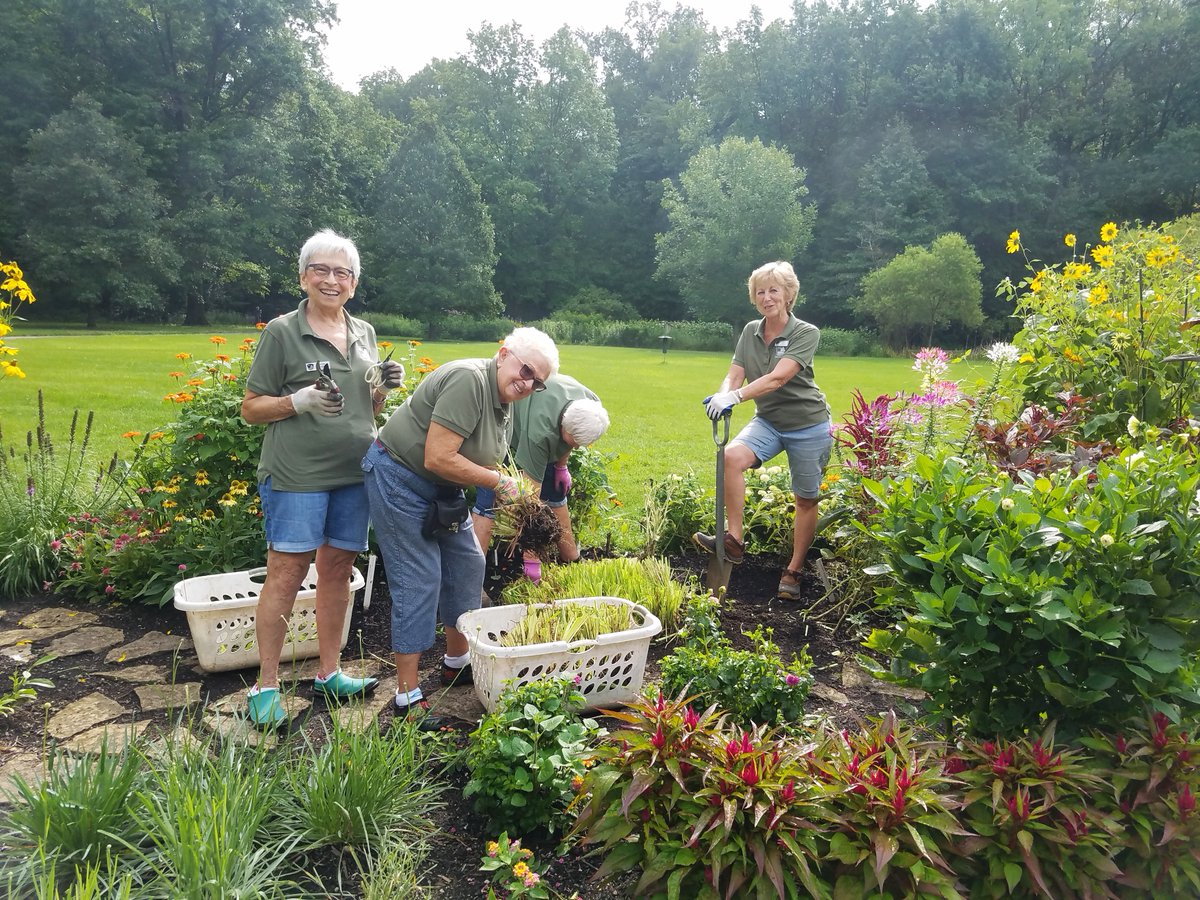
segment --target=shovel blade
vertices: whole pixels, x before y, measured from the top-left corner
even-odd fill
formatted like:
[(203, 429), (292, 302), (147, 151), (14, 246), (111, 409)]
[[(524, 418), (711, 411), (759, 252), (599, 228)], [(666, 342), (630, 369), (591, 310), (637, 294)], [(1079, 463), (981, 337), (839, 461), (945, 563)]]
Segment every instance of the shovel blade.
[(706, 586), (712, 593), (716, 594), (727, 590), (733, 564), (725, 560), (719, 558), (718, 554), (710, 554), (707, 567)]

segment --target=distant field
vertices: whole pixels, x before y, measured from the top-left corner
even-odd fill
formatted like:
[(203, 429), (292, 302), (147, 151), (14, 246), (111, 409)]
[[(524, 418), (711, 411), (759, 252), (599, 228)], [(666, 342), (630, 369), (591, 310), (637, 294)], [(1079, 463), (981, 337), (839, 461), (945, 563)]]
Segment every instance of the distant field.
[[(29, 376), (26, 380), (6, 379), (0, 386), (0, 427), (5, 445), (24, 443), (25, 433), (36, 421), (37, 392), (43, 391), (51, 434), (59, 445), (64, 444), (72, 411), (95, 411), (94, 446), (106, 456), (128, 450), (131, 442), (120, 437), (127, 431), (149, 431), (171, 422), (176, 408), (162, 398), (177, 387), (167, 373), (185, 368), (175, 356), (182, 351), (202, 359), (223, 351), (233, 356), (242, 337), (255, 335), (253, 328), (219, 331), (184, 329), (155, 333), (57, 332), (40, 335), (13, 333), (9, 342), (20, 349), (20, 363)], [(610, 467), (610, 478), (623, 505), (631, 512), (640, 509), (646, 480), (692, 469), (711, 485), (715, 474), (711, 424), (704, 414), (700, 400), (716, 389), (728, 365), (729, 353), (647, 350), (588, 346), (563, 346), (562, 369), (595, 390), (612, 414), (612, 427), (596, 448), (617, 455)], [(857, 387), (868, 397), (917, 387), (910, 359), (817, 358), (817, 377), (838, 420), (849, 407), (851, 392)], [(490, 343), (446, 344), (432, 342), (421, 345), (419, 353), (440, 363), (458, 357), (492, 355), (497, 345)], [(750, 419), (752, 404), (735, 408), (734, 429)], [(974, 374), (964, 366), (953, 372), (970, 388)], [(208, 340), (215, 333), (229, 341), (220, 349)]]

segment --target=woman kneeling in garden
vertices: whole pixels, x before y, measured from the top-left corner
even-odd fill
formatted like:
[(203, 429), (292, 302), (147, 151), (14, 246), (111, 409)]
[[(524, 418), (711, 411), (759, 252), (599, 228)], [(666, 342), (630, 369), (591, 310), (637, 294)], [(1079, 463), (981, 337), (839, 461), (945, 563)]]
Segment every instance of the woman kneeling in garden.
[(392, 641), (397, 670), (396, 715), (416, 718), (423, 729), (436, 729), (441, 723), (428, 714), (418, 675), (419, 654), (433, 645), (439, 611), (445, 628), (447, 646), (440, 680), (445, 687), (470, 682), (469, 643), (454, 626), (461, 614), (479, 608), (486, 562), (475, 538), (463, 488), (469, 485), (494, 490), (498, 502), (510, 502), (520, 490), (515, 479), (496, 471), (507, 450), (507, 430), (511, 404), (541, 390), (558, 369), (558, 350), (547, 335), (533, 328), (515, 328), (492, 359), (461, 359), (443, 364), (423, 380), (406, 403), (391, 415), (362, 461), (371, 513), (392, 596)]
[(292, 607), (315, 554), (317, 573), (315, 604), (320, 660), (314, 691), (337, 700), (361, 695), (375, 688), (377, 679), (350, 677), (339, 668), (341, 641), (350, 598), (349, 585), (354, 558), (367, 549), (368, 515), (362, 474), (358, 462), (375, 435), (374, 417), (387, 391), (403, 383), (404, 369), (398, 362), (379, 363), (375, 331), (370, 324), (348, 315), (343, 308), (354, 295), (360, 272), (359, 253), (352, 242), (328, 230), (313, 235), (305, 244), (299, 258), (300, 285), (306, 296), (294, 312), (275, 318), (264, 329), (247, 380), (241, 415), (250, 425), (267, 424), (257, 476), (268, 544), (267, 575), (257, 604), (256, 629), (260, 661), (259, 681), (248, 696), (249, 717), (257, 726), (276, 727), (287, 719), (278, 688), (278, 666)]
[(819, 340), (819, 329), (791, 314), (800, 286), (791, 264), (777, 260), (755, 269), (748, 281), (750, 301), (763, 316), (747, 324), (738, 341), (729, 370), (717, 393), (703, 399), (709, 417), (715, 420), (742, 400), (755, 399), (756, 414), (730, 443), (724, 455), (724, 502), (728, 517), (728, 529), (722, 537), (697, 533), (692, 539), (709, 554), (715, 552), (717, 539), (723, 539), (726, 559), (735, 564), (744, 559), (743, 526), (746, 470), (761, 466), (782, 451), (787, 454), (796, 506), (792, 555), (778, 586), (778, 595), (787, 599), (800, 599), (800, 573), (816, 531), (819, 488), (832, 448), (830, 409), (814, 378), (813, 360)]

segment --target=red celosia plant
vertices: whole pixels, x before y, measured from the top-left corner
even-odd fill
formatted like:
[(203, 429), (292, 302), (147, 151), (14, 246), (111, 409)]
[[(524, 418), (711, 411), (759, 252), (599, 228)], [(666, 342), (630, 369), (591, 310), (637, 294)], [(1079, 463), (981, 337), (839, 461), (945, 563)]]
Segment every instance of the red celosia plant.
[(1117, 882), (1129, 888), (1125, 896), (1200, 896), (1200, 815), (1195, 811), (1200, 788), (1200, 743), (1195, 732), (1171, 721), (1164, 713), (1158, 712), (1114, 736), (1098, 735), (1082, 741), (1096, 753), (1099, 765), (1106, 766), (1106, 788), (1093, 798), (1094, 802), (1117, 820), (1120, 832), (1115, 861), (1122, 870)]
[(958, 777), (966, 784), (962, 822), (978, 835), (960, 842), (956, 866), (979, 897), (1006, 897), (1015, 894), (1050, 897), (1115, 897), (1109, 885), (1120, 872), (1110, 857), (1117, 826), (1110, 816), (1088, 801), (1104, 788), (1098, 769), (1080, 751), (1055, 747), (1052, 725), (1037, 740), (995, 741), (968, 744), (954, 759)]

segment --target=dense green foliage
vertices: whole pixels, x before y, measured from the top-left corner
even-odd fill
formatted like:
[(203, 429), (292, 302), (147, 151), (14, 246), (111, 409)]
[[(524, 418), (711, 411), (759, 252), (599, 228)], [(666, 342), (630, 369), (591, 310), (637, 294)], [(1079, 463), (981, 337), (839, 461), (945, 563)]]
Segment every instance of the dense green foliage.
[[(709, 308), (737, 321), (749, 267), (776, 256), (793, 258), (802, 279), (805, 316), (820, 325), (859, 326), (853, 304), (863, 278), (912, 247), (928, 247), (940, 235), (960, 233), (982, 263), (985, 325), (966, 319), (937, 326), (936, 339), (958, 345), (1007, 330), (1008, 306), (989, 289), (1011, 272), (1000, 236), (1018, 228), (1036, 257), (1048, 257), (1069, 221), (1089, 231), (1108, 221), (1163, 221), (1192, 210), (1200, 191), (1200, 10), (1182, 0), (1072, 0), (1048, 5), (979, 0), (800, 3), (788, 19), (766, 23), (756, 14), (719, 36), (695, 10), (637, 2), (622, 25), (583, 35), (563, 30), (538, 47), (514, 24), (479, 27), (462, 57), (432, 63), (406, 80), (390, 70), (367, 77), (358, 95), (336, 88), (321, 67), (321, 42), (335, 12), (329, 0), (168, 0), (150, 7), (123, 0), (12, 0), (0, 42), (8, 79), (1, 100), (0, 173), (9, 202), (0, 212), (0, 245), (19, 253), (56, 315), (203, 322), (209, 317), (275, 313), (293, 305), (296, 248), (317, 226), (340, 228), (371, 250), (356, 303), (433, 325), (451, 308), (475, 317), (500, 297), (508, 317), (531, 322), (600, 291), (646, 319), (686, 320)], [(701, 199), (691, 176), (735, 148), (721, 193), (745, 202), (712, 206), (711, 235), (681, 235), (669, 219)], [(428, 202), (443, 191), (455, 209)], [(659, 250), (667, 276), (654, 278)], [(757, 164), (775, 154), (783, 165)]]

